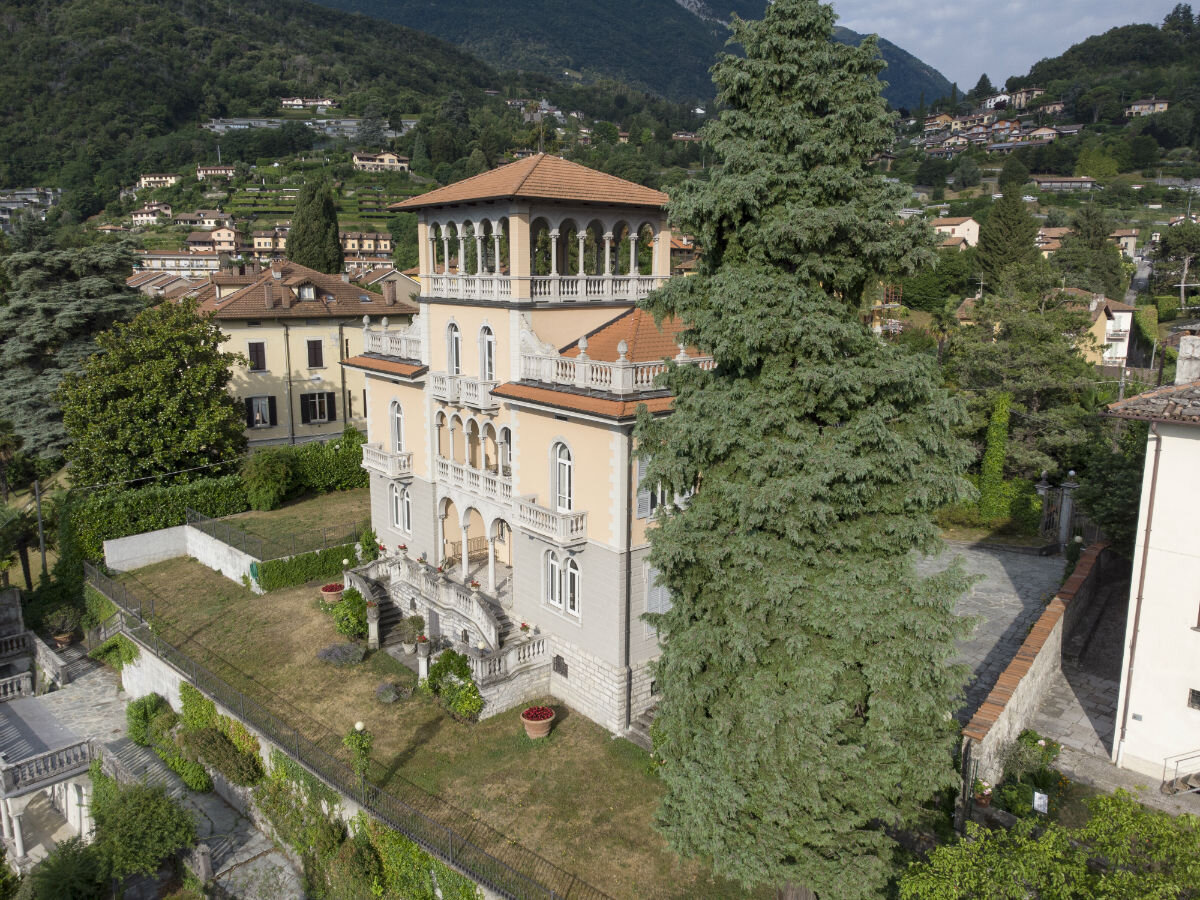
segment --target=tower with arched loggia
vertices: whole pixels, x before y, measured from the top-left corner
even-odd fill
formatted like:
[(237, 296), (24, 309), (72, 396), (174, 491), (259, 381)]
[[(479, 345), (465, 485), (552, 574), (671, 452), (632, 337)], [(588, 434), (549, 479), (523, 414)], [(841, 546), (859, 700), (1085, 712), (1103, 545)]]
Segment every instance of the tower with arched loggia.
[(669, 413), (670, 399), (654, 382), (668, 358), (708, 367), (711, 361), (677, 342), (679, 323), (657, 324), (635, 304), (669, 278), (671, 238), (663, 193), (564, 160), (540, 154), (394, 205), (418, 215), (420, 310), (410, 325), (397, 328), (385, 318), (364, 320), (364, 354), (344, 363), (366, 373), (368, 426), (363, 465), (371, 474), (372, 520), (386, 552), (381, 560), (352, 575), (386, 599), (382, 640), (388, 642), (387, 621), (416, 611), (439, 643), (467, 653), (490, 715), (530, 697), (552, 694), (615, 732), (622, 732), (655, 701), (649, 665), (658, 653), (656, 634), (640, 616), (668, 602), (646, 562), (646, 531), (659, 497), (641, 488), (631, 426), (641, 404), (657, 415)]

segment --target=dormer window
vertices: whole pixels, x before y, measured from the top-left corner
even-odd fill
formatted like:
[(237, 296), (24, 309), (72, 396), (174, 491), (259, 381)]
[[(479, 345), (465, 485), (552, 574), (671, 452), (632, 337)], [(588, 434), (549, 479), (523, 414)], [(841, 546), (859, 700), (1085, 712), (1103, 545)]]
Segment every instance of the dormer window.
[(299, 286), (299, 296), (301, 300), (306, 300), (310, 301), (315, 299), (315, 288), (313, 284), (309, 283), (306, 283)]

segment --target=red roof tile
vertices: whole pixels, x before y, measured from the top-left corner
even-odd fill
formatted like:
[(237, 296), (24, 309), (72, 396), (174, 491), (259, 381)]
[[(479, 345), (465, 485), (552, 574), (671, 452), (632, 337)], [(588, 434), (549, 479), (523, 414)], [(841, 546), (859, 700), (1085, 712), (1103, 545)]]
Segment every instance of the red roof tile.
[[(619, 359), (618, 345), (623, 339), (627, 345), (626, 360), (633, 362), (652, 362), (675, 357), (679, 351), (677, 337), (686, 327), (679, 319), (665, 319), (659, 328), (651, 314), (639, 308), (634, 308), (623, 313), (586, 335), (588, 357), (595, 360), (614, 362)], [(560, 350), (561, 355), (574, 358), (580, 354), (579, 341), (575, 341)], [(688, 351), (689, 357), (701, 355), (695, 347), (689, 347)]]
[(410, 378), (416, 377), (428, 371), (428, 366), (410, 364), (372, 356), (360, 355), (341, 361), (341, 365), (351, 368)]
[(645, 405), (650, 413), (669, 412), (673, 403), (673, 397), (667, 396), (638, 399), (621, 400), (568, 391), (510, 382), (499, 386), (492, 391), (493, 395), (499, 398), (533, 403), (554, 408), (585, 413), (612, 419), (623, 419), (635, 417), (639, 406)]

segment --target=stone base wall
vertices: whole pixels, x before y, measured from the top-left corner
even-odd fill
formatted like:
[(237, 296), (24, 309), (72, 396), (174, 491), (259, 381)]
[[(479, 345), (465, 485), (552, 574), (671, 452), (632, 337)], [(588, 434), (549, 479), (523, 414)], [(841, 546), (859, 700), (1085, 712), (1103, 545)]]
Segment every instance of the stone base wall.
[(624, 669), (607, 663), (558, 637), (551, 641), (550, 651), (552, 663), (555, 656), (561, 656), (567, 667), (566, 677), (551, 668), (550, 691), (553, 696), (614, 733), (622, 733), (625, 727), (626, 681)]
[(551, 694), (550, 683), (550, 666), (546, 665), (524, 671), (513, 677), (500, 682), (492, 683), (480, 689), (485, 703), (480, 719), (485, 719), (512, 709), (528, 705)]
[(652, 662), (633, 666), (632, 679), (632, 691), (630, 720), (635, 719), (648, 709), (656, 705), (659, 699), (652, 691), (655, 679)]

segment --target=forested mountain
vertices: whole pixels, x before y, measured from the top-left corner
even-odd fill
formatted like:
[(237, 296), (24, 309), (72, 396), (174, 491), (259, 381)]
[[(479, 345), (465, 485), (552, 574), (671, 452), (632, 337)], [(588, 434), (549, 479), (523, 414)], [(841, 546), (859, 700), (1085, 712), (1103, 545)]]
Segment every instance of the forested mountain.
[[(383, 116), (419, 111), (426, 103), (456, 90), (471, 98), (496, 83), (496, 73), (458, 48), (400, 26), (369, 20), (298, 0), (173, 0), (168, 5), (150, 0), (31, 0), (3, 5), (0, 33), (0, 185), (53, 184), (75, 193), (76, 209), (92, 212), (139, 171), (174, 168), (195, 159), (213, 136), (198, 131), (180, 132), (211, 116), (277, 113), (280, 96), (333, 94), (349, 115), (374, 106)], [(289, 136), (261, 131), (262, 139), (287, 142)]]
[[(589, 79), (616, 78), (674, 99), (707, 102), (715, 93), (708, 70), (729, 35), (722, 22), (732, 10), (744, 18), (761, 18), (765, 0), (714, 0), (709, 4), (690, 3), (686, 7), (675, 0), (595, 0), (589, 3), (536, 0), (496, 3), (489, 0), (318, 0), (326, 5), (369, 15), (423, 30), (458, 44), (500, 68), (532, 70), (560, 75), (569, 70)], [(950, 93), (950, 84), (939, 72), (887, 41), (880, 41), (881, 53), (890, 66), (883, 76), (890, 86), (883, 92), (893, 106), (917, 106), (922, 93), (927, 100)], [(836, 40), (857, 44), (863, 37), (845, 29), (837, 29)]]

